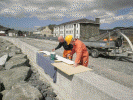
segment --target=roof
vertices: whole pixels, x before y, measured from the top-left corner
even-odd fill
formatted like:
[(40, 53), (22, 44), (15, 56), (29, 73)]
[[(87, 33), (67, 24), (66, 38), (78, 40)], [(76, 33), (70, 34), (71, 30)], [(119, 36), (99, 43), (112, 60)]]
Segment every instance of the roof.
[(42, 27), (41, 27), (36, 30), (40, 31), (46, 28), (46, 26)]
[(53, 30), (53, 27), (57, 25), (54, 24), (52, 24), (50, 25), (38, 28), (37, 30), (40, 31), (46, 28), (47, 27), (51, 30)]
[(86, 19), (87, 18), (82, 18), (84, 19), (80, 19), (67, 22), (60, 24), (57, 26), (63, 25), (75, 23), (90, 23), (97, 24), (95, 21)]
[(15, 30), (10, 30), (7, 32), (11, 32), (16, 33), (19, 31)]

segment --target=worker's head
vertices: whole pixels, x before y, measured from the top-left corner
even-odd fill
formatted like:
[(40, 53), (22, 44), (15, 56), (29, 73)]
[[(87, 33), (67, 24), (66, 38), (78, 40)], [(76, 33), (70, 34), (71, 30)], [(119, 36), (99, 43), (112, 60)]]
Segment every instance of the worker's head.
[(65, 38), (66, 43), (67, 41), (67, 45), (74, 43), (73, 42), (73, 36), (72, 35), (67, 35)]
[(59, 42), (64, 42), (64, 40), (63, 36), (59, 36), (58, 39)]

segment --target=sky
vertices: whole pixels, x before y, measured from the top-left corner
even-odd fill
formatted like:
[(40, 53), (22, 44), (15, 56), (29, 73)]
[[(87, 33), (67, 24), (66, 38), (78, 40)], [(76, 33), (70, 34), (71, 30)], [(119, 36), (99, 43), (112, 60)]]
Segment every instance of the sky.
[(83, 18), (86, 18), (90, 20), (94, 20), (95, 22), (95, 18), (100, 18), (100, 29), (111, 29), (115, 27), (128, 27), (133, 26), (133, 0), (0, 0), (0, 25), (11, 28), (24, 31), (34, 31), (34, 27), (36, 26), (41, 27), (53, 24), (59, 25), (60, 24), (66, 22)]

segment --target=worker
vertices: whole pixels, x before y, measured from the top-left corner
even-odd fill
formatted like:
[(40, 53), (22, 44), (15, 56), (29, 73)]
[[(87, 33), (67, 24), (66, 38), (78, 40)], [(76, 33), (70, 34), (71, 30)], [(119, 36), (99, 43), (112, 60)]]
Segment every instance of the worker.
[(63, 36), (59, 36), (58, 39), (59, 43), (57, 47), (54, 49), (51, 50), (54, 51), (62, 47), (63, 45), (64, 49), (63, 56), (65, 58), (67, 58), (71, 60), (72, 60), (72, 56), (69, 56), (67, 57), (67, 54), (70, 53), (73, 47), (73, 45), (71, 44), (67, 45), (67, 43), (64, 39)]
[(86, 47), (84, 43), (78, 39), (73, 39), (73, 36), (71, 35), (67, 35), (65, 39), (65, 40), (67, 43), (67, 45), (72, 44), (73, 45), (73, 49), (72, 50), (68, 55), (69, 56), (73, 56), (73, 55), (76, 51), (76, 57), (75, 62), (73, 66), (76, 67), (79, 65), (77, 64), (82, 65), (86, 67), (88, 67), (89, 54)]

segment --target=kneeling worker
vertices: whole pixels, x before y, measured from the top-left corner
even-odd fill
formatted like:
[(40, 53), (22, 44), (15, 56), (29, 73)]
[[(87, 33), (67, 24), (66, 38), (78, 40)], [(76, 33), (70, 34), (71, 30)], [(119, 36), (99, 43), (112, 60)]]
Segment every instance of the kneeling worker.
[(57, 47), (54, 49), (51, 50), (54, 51), (62, 47), (63, 45), (64, 48), (63, 57), (67, 58), (70, 58), (68, 59), (72, 60), (72, 56), (69, 56), (67, 57), (67, 53), (68, 55), (71, 51), (73, 47), (73, 45), (71, 44), (67, 45), (67, 43), (64, 39), (63, 36), (59, 36), (58, 39), (59, 43)]
[(76, 51), (76, 57), (74, 67), (77, 67), (78, 64), (83, 65), (83, 66), (88, 67), (89, 54), (85, 45), (83, 42), (77, 39), (73, 39), (73, 36), (71, 35), (67, 35), (65, 39), (65, 40), (67, 43), (67, 45), (72, 44), (73, 46), (72, 52), (69, 53), (68, 56), (73, 56), (73, 55)]

